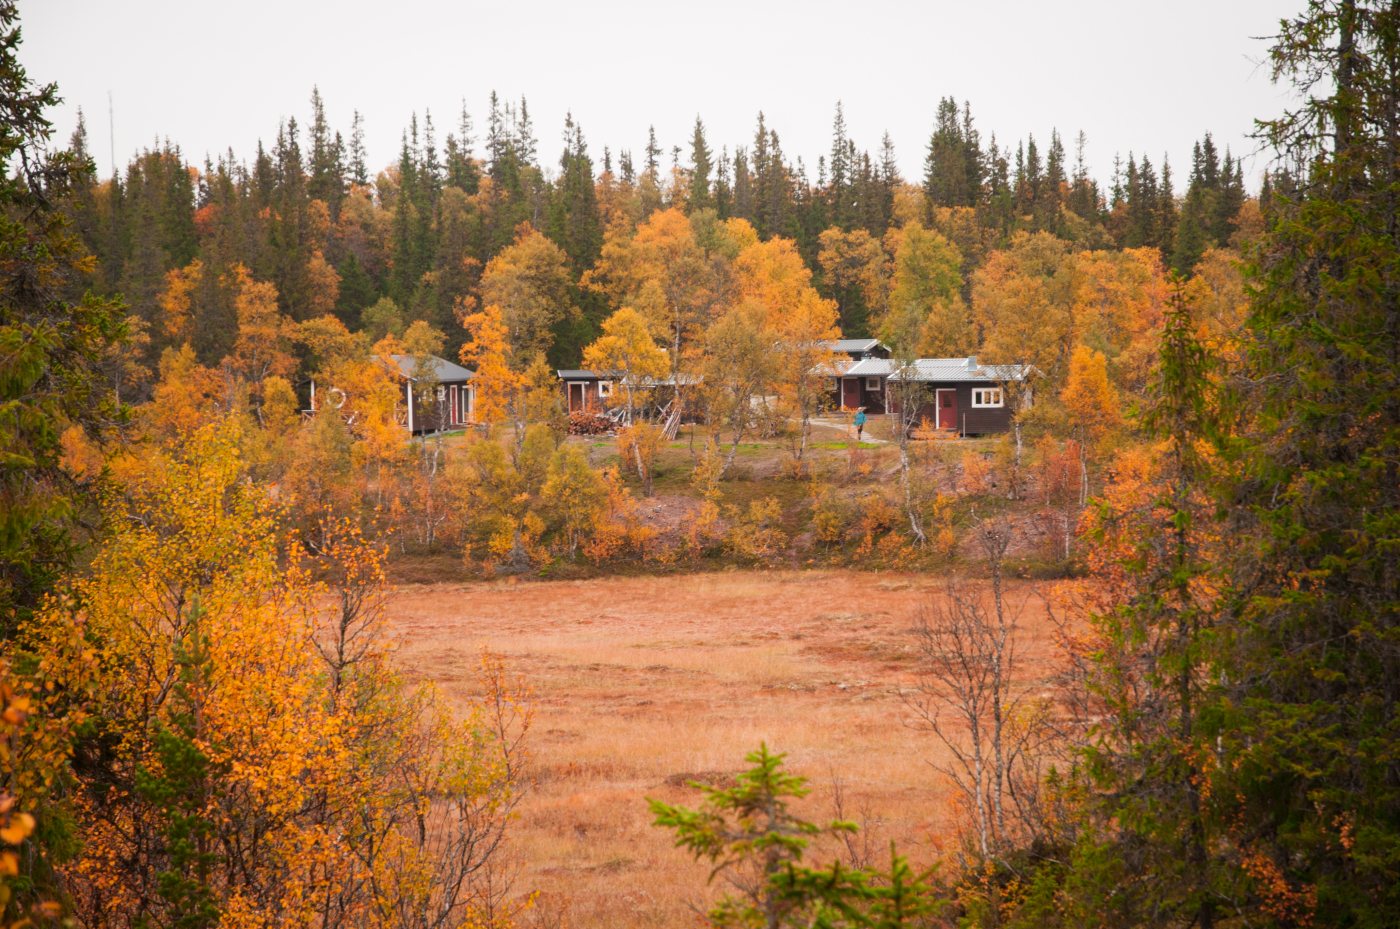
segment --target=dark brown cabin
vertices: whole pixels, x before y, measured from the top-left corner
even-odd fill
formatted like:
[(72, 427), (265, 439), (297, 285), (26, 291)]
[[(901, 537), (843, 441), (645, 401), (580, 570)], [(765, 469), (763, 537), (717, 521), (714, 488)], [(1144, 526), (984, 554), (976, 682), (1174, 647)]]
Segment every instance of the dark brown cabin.
[[(395, 355), (387, 359), (374, 358), (399, 376), (400, 390), (399, 406), (403, 413), (402, 420), (413, 434), (449, 430), (475, 424), (475, 390), (471, 382), (476, 373), (437, 356), (427, 356), (427, 377), (419, 378), (416, 373), (415, 357), (411, 355)], [(421, 394), (421, 381), (435, 382), (434, 396), (425, 400)]]
[(898, 408), (888, 393), (890, 379), (907, 376), (925, 386), (927, 397), (916, 420), (927, 421), (932, 428), (962, 435), (988, 434), (1006, 432), (1012, 427), (1012, 413), (1004, 384), (1021, 382), (1033, 370), (1023, 365), (980, 365), (975, 357), (949, 359), (918, 359), (904, 372), (898, 363), (889, 359), (869, 359), (855, 363), (834, 377), (833, 405), (842, 411), (864, 408), (867, 413), (895, 413)]

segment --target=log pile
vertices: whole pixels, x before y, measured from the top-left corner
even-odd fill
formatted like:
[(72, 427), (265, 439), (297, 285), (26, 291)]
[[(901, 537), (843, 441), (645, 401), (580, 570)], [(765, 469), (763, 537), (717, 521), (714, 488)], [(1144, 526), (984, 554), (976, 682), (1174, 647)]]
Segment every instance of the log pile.
[(583, 411), (574, 411), (569, 414), (569, 435), (605, 435), (615, 430), (615, 424), (607, 416), (595, 413)]

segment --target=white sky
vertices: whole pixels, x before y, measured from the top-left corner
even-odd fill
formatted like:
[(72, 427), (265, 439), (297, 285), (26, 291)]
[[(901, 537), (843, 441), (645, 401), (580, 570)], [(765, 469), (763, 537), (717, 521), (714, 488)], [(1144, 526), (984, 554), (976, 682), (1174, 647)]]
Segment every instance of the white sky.
[[(490, 91), (515, 100), (527, 96), (544, 165), (557, 163), (565, 111), (573, 110), (600, 170), (603, 147), (631, 149), (638, 164), (652, 123), (664, 150), (687, 145), (696, 113), (703, 117), (712, 149), (750, 143), (760, 108), (791, 159), (802, 156), (814, 180), (817, 156), (828, 152), (835, 102), (843, 100), (848, 129), (858, 146), (874, 152), (885, 129), (891, 133), (905, 178), (918, 180), (937, 102), (943, 95), (970, 100), (979, 130), (1004, 144), (1033, 133), (1043, 149), (1056, 126), (1072, 159), (1074, 135), (1084, 129), (1091, 171), (1106, 182), (1115, 152), (1146, 151), (1159, 168), (1163, 151), (1170, 156), (1178, 193), (1186, 180), (1192, 143), (1207, 131), (1238, 154), (1255, 152), (1251, 120), (1277, 114), (1288, 91), (1269, 82), (1264, 37), (1305, 5), (1303, 0), (1082, 0), (775, 3), (763, 0), (678, 4), (647, 2), (485, 2), (240, 0), (237, 4), (190, 3), (186, 0), (19, 0), (25, 42), (19, 53), (35, 81), (57, 81), (65, 103), (53, 116), (59, 142), (67, 142), (81, 105), (100, 172), (108, 175), (113, 140), (118, 164), (167, 136), (196, 164), (232, 145), (237, 157), (250, 160), (258, 138), (270, 145), (281, 117), (308, 118), (311, 87), (318, 84), (331, 122), (348, 140), (353, 108), (363, 113), (372, 169), (392, 162), (412, 111), (432, 110), (441, 145), (465, 98), (481, 143)], [(1246, 161), (1246, 175), (1254, 178), (1267, 162), (1263, 156)], [(115, 140), (108, 130), (108, 91), (114, 97)]]

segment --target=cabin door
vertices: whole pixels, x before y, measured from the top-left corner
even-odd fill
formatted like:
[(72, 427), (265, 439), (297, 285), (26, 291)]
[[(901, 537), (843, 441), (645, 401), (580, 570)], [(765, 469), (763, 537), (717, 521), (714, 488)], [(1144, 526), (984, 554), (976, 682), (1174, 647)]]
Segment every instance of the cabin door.
[(449, 389), (449, 395), (448, 414), (449, 424), (456, 424), (459, 420), (457, 413), (458, 409), (458, 386), (451, 386)]
[(842, 404), (843, 409), (850, 410), (855, 410), (859, 405), (859, 381), (855, 378), (844, 378), (842, 382), (843, 387)]
[(937, 405), (937, 425), (938, 429), (957, 430), (957, 394), (956, 389), (938, 389), (936, 393)]
[(586, 385), (581, 382), (570, 382), (568, 385), (568, 404), (570, 412), (581, 411), (585, 408), (585, 395)]

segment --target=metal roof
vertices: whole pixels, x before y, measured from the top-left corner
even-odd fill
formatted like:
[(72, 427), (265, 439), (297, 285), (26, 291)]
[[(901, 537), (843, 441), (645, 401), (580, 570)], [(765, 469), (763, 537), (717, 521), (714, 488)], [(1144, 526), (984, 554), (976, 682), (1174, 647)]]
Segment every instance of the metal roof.
[[(974, 357), (961, 358), (919, 359), (912, 362), (913, 374), (910, 379), (927, 382), (964, 382), (1017, 381), (1023, 379), (1032, 369), (1026, 365), (980, 365)], [(895, 359), (866, 359), (857, 362), (843, 372), (843, 376), (868, 376), (899, 377), (902, 364)]]
[[(433, 376), (440, 382), (451, 382), (468, 380), (476, 377), (475, 372), (436, 356), (427, 356), (433, 364)], [(411, 355), (392, 355), (392, 360), (399, 373), (410, 380), (414, 380), (415, 356)], [(374, 360), (378, 361), (380, 356), (371, 356)]]
[(869, 338), (865, 339), (840, 339), (830, 343), (833, 351), (854, 352), (867, 351), (877, 348), (884, 347), (878, 339)]
[[(590, 370), (574, 369), (557, 369), (557, 374), (560, 380), (573, 381), (587, 380), (620, 379), (624, 376), (626, 372), (599, 372)], [(675, 380), (670, 374), (661, 378), (643, 377), (638, 380), (638, 385), (643, 387), (656, 385), (671, 386), (675, 384)], [(689, 386), (701, 383), (703, 378), (698, 375), (679, 374), (680, 386)]]

